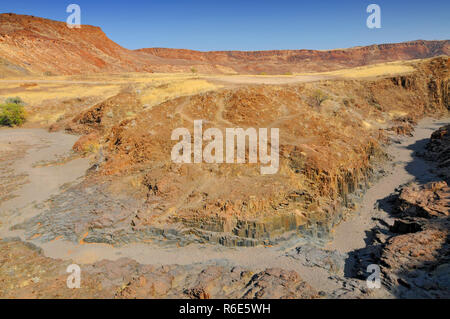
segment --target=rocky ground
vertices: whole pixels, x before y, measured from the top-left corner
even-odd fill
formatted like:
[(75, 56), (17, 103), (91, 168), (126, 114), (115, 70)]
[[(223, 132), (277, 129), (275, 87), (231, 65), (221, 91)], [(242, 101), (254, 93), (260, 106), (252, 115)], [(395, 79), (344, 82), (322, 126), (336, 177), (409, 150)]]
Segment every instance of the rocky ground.
[[(230, 88), (172, 99), (149, 108), (143, 106), (138, 92), (131, 86), (116, 95), (63, 118), (47, 130), (0, 129), (0, 178), (4, 186), (0, 190), (0, 297), (22, 297), (162, 298), (169, 297), (204, 298), (355, 298), (448, 297), (448, 127), (433, 132), (448, 122), (449, 93), (448, 57), (416, 63), (416, 72), (407, 75), (360, 81), (327, 81), (280, 86), (264, 85)], [(180, 165), (172, 163), (168, 155), (172, 147), (170, 133), (176, 127), (192, 128), (193, 119), (204, 119), (207, 127), (280, 127), (280, 169), (277, 175), (262, 176), (257, 164), (234, 165), (216, 164)], [(65, 285), (67, 265), (78, 263), (82, 270), (82, 289), (70, 290)], [(380, 265), (383, 285), (380, 289), (367, 289), (367, 265)], [(431, 115), (445, 120), (423, 120), (424, 115)], [(317, 92), (328, 97), (319, 102)]]
[[(449, 278), (448, 274), (449, 254), (449, 188), (445, 181), (419, 182), (425, 178), (434, 179), (436, 175), (423, 173), (416, 181), (401, 187), (387, 198), (380, 200), (376, 213), (369, 214), (374, 226), (366, 229), (366, 245), (360, 249), (350, 250), (337, 244), (333, 249), (314, 244), (291, 242), (295, 247), (278, 249), (278, 258), (270, 249), (265, 252), (269, 259), (282, 259), (277, 266), (261, 269), (264, 262), (252, 264), (245, 261), (239, 267), (239, 252), (217, 253), (222, 259), (187, 263), (158, 265), (141, 262), (125, 257), (82, 264), (83, 284), (81, 289), (70, 290), (66, 288), (67, 268), (74, 260), (45, 257), (46, 251), (18, 238), (8, 238), (0, 241), (0, 296), (7, 298), (13, 297), (36, 298), (242, 298), (384, 298), (400, 297), (444, 298), (449, 296)], [(448, 132), (445, 127), (435, 133), (419, 154), (428, 158), (441, 158), (447, 156)], [(366, 269), (369, 264), (381, 265), (383, 288), (376, 290), (368, 289), (365, 281), (368, 275)], [(359, 223), (361, 215), (351, 217), (348, 221), (355, 225)], [(251, 248), (245, 248), (245, 254), (252, 254)], [(432, 161), (426, 169), (437, 167)], [(235, 256), (235, 263), (230, 257), (227, 261), (227, 256)], [(337, 228), (335, 237), (340, 235)], [(320, 275), (324, 281), (317, 280)], [(437, 144), (441, 147), (431, 147)]]

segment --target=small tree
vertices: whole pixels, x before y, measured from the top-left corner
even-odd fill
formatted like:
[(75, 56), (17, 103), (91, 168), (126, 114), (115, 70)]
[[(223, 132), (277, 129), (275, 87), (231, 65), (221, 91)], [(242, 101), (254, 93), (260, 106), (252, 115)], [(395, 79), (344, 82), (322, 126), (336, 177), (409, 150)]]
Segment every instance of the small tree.
[(321, 106), (322, 103), (328, 99), (329, 99), (329, 96), (321, 90), (318, 89), (314, 91), (312, 96), (317, 106)]
[(197, 73), (197, 69), (193, 67), (192, 66), (191, 71), (194, 75), (195, 74)]

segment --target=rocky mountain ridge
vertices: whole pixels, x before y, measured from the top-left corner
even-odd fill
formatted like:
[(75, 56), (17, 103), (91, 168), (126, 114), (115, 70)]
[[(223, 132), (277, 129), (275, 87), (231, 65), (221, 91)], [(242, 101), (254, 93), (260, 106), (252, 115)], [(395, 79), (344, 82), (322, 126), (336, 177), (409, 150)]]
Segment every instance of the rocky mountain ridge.
[(29, 74), (60, 75), (123, 72), (189, 72), (193, 69), (201, 73), (279, 74), (326, 71), (392, 61), (428, 58), (441, 55), (450, 55), (450, 41), (416, 41), (393, 44), (385, 44), (325, 51), (305, 50), (280, 50), (247, 52), (235, 51), (202, 52), (189, 50), (154, 48), (135, 50), (129, 50), (112, 41), (99, 27), (83, 25), (78, 29), (69, 29), (66, 23), (30, 16), (6, 13), (0, 15), (0, 77), (25, 75)]

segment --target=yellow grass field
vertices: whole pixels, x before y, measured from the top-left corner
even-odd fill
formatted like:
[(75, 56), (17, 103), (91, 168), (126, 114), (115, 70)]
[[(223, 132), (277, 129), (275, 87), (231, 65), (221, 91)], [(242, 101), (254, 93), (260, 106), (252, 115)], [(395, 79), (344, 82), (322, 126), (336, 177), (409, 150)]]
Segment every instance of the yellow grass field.
[[(357, 79), (360, 78), (365, 78), (383, 76), (391, 75), (396, 74), (403, 74), (415, 71), (413, 67), (407, 63), (401, 61), (399, 62), (393, 62), (377, 64), (367, 66), (345, 69), (327, 72), (313, 73), (319, 75), (337, 77), (350, 79), (353, 78)], [(303, 73), (301, 74), (295, 74), (298, 75), (311, 75), (311, 73)]]
[[(332, 78), (355, 79), (371, 78), (413, 72), (414, 68), (412, 62), (391, 62), (367, 66), (328, 72), (285, 75), (220, 75), (181, 73), (136, 73), (114, 74), (99, 74), (64, 76), (46, 76), (19, 78), (11, 78), (7, 80), (0, 80), (0, 103), (9, 97), (20, 97), (26, 104), (28, 108), (28, 122), (48, 125), (56, 122), (66, 114), (74, 111), (71, 101), (78, 100), (88, 100), (90, 104), (100, 102), (113, 96), (124, 90), (133, 89), (145, 107), (150, 107), (178, 97), (192, 95), (219, 89), (230, 84), (281, 84), (316, 81)], [(391, 114), (392, 118), (398, 114)]]

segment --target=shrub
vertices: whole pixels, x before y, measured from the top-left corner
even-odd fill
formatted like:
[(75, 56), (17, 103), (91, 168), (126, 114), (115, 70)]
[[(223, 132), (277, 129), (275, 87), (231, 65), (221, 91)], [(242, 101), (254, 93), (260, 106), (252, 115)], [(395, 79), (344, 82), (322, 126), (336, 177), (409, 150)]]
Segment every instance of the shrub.
[(314, 91), (312, 96), (313, 98), (313, 99), (317, 105), (317, 106), (321, 106), (322, 103), (328, 99), (329, 99), (329, 96), (325, 93), (322, 91), (318, 89), (319, 90)]
[(192, 66), (191, 71), (194, 75), (195, 74), (197, 73), (197, 69), (193, 67)]
[(23, 124), (25, 122), (26, 116), (25, 111), (23, 105), (14, 103), (6, 103), (0, 105), (0, 125), (7, 126), (14, 126)]

